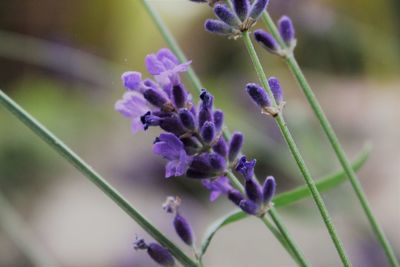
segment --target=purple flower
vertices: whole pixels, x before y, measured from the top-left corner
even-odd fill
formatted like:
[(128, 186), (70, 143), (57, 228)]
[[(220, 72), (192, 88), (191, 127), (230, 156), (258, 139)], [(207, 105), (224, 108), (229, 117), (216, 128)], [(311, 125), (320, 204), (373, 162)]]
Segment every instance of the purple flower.
[(252, 5), (250, 12), (249, 17), (253, 18), (254, 20), (258, 20), (259, 18), (265, 10), (268, 4), (269, 0), (255, 0), (253, 4)]
[(268, 83), (270, 87), (276, 102), (278, 104), (282, 103), (284, 99), (283, 98), (283, 92), (280, 84), (278, 79), (274, 77), (270, 77), (268, 80)]
[(164, 48), (159, 50), (156, 54), (151, 54), (146, 57), (145, 62), (149, 73), (153, 75), (157, 82), (163, 87), (170, 85), (176, 85), (180, 83), (179, 74), (180, 72), (184, 72), (188, 70), (191, 61), (186, 62), (181, 64), (175, 55), (167, 48)]
[(239, 27), (241, 23), (241, 22), (239, 19), (229, 8), (222, 4), (217, 4), (214, 8), (214, 12), (217, 17), (222, 21), (228, 25), (234, 27)]
[(276, 189), (276, 182), (273, 176), (268, 176), (265, 180), (263, 186), (263, 200), (264, 204), (268, 204), (272, 199), (275, 193)]
[(254, 159), (248, 162), (245, 156), (242, 156), (239, 161), (236, 167), (236, 171), (240, 173), (243, 176), (246, 181), (249, 180), (253, 179), (254, 173), (254, 168), (256, 164), (256, 160)]
[(141, 116), (150, 110), (147, 102), (141, 94), (134, 91), (129, 91), (124, 94), (122, 99), (117, 101), (114, 108), (124, 116), (131, 119), (131, 130), (133, 134), (141, 130), (144, 130), (144, 127), (140, 120)]
[(243, 144), (243, 134), (239, 132), (236, 132), (232, 135), (229, 146), (228, 158), (230, 162), (233, 162), (239, 154)]
[(194, 236), (192, 228), (188, 220), (177, 212), (174, 219), (173, 224), (176, 232), (183, 242), (187, 244), (189, 246), (193, 246), (194, 240)]
[(185, 173), (188, 168), (191, 161), (191, 157), (186, 154), (183, 143), (173, 134), (169, 133), (162, 133), (157, 139), (153, 146), (153, 152), (158, 155), (160, 155), (169, 161), (166, 166), (166, 170), (165, 177), (168, 178), (174, 176), (181, 176)]
[(249, 13), (250, 5), (250, 1), (248, 0), (233, 0), (233, 7), (236, 14), (240, 19), (241, 21), (245, 21)]
[(222, 176), (214, 180), (206, 179), (205, 178), (202, 182), (204, 187), (211, 191), (210, 197), (210, 201), (215, 201), (220, 196), (224, 194), (226, 194), (232, 189), (232, 185), (231, 187), (228, 177)]
[(246, 85), (246, 90), (249, 95), (256, 104), (261, 108), (269, 107), (271, 106), (271, 102), (270, 98), (264, 89), (259, 85), (255, 83), (250, 83)]
[(224, 22), (219, 20), (211, 19), (207, 19), (205, 22), (204, 26), (207, 31), (211, 33), (219, 34), (220, 35), (224, 35), (228, 36), (233, 35), (237, 33), (237, 30)]

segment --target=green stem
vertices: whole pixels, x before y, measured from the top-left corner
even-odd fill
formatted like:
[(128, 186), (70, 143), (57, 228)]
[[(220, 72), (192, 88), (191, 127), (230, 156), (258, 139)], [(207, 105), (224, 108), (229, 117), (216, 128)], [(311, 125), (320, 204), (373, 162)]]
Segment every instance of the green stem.
[(67, 160), (100, 189), (109, 197), (133, 219), (149, 234), (162, 245), (168, 248), (175, 257), (179, 261), (185, 266), (190, 266), (195, 267), (198, 265), (191, 258), (186, 255), (172, 242), (168, 239), (138, 211), (115, 189), (90, 166), (85, 162), (59, 139), (39, 122), (26, 111), (5, 94), (1, 89), (0, 92), (0, 104), (3, 106), (14, 115), (44, 141)]
[(26, 224), (19, 214), (4, 196), (0, 192), (0, 225), (9, 236), (14, 243), (26, 256), (31, 262), (33, 266), (42, 267), (55, 267), (59, 266), (55, 259), (51, 256), (35, 237), (31, 231), (29, 225)]
[[(289, 148), (291, 153), (297, 164), (309, 188), (313, 198), (319, 210), (328, 231), (344, 266), (352, 266), (346, 254), (342, 243), (337, 234), (329, 214), (322, 198), (308, 169), (294, 140), (280, 111), (275, 120)], [(252, 61), (260, 81), (263, 86), (267, 91), (270, 96), (273, 95), (266, 76), (260, 61), (250, 38), (249, 32), (243, 32), (243, 39)], [(276, 102), (273, 97), (270, 97), (274, 107), (277, 108)]]
[[(182, 50), (164, 22), (152, 5), (148, 0), (141, 0), (141, 1), (147, 12), (150, 16), (157, 27), (159, 31), (170, 48), (178, 58), (182, 62), (186, 62), (188, 61)], [(188, 71), (188, 75), (194, 86), (197, 91), (201, 92), (202, 88), (203, 88), (199, 78), (191, 67), (190, 67)]]
[[(291, 237), (287, 229), (283, 223), (281, 218), (277, 212), (275, 208), (272, 208), (268, 210), (268, 214), (270, 215), (272, 219), (279, 229), (282, 234), (286, 240), (291, 240)], [(301, 266), (305, 267), (310, 266), (307, 262), (300, 250), (294, 242), (288, 242), (288, 244), (291, 249), (295, 254), (295, 258), (298, 259), (298, 264)], [(263, 219), (265, 218), (264, 216)]]
[[(365, 214), (371, 226), (376, 237), (380, 243), (392, 267), (398, 267), (399, 265), (394, 252), (380, 225), (374, 215), (357, 176), (353, 169), (349, 160), (334, 130), (325, 114), (314, 93), (306, 79), (294, 55), (290, 54), (285, 60), (300, 86), (325, 133), (342, 167), (345, 171), (347, 175)], [(284, 42), (280, 35), (278, 30), (274, 22), (268, 12), (264, 12), (262, 18), (271, 33), (282, 47), (286, 47)]]
[[(266, 216), (259, 217), (281, 244), (298, 264), (300, 266), (308, 266), (300, 250), (291, 237), (288, 231), (283, 222), (280, 218), (275, 208), (271, 207), (268, 212), (271, 216), (275, 224), (278, 228), (278, 230), (270, 223)], [(243, 186), (240, 182), (238, 178), (230, 171), (228, 171), (227, 175), (233, 186), (243, 194), (246, 194)]]

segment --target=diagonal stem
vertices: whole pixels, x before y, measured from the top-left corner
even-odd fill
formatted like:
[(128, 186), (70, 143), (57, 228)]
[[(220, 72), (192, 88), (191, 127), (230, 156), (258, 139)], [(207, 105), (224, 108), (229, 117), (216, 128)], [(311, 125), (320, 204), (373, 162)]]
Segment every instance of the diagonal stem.
[[(291, 134), (280, 111), (275, 120), (288, 146), (290, 151), (298, 166), (309, 188), (313, 198), (319, 210), (328, 231), (344, 266), (352, 266), (346, 254), (342, 243), (339, 238), (328, 211), (311, 175)], [(267, 91), (269, 95), (273, 96), (272, 92), (260, 61), (250, 38), (249, 32), (247, 31), (243, 33), (243, 39), (251, 59), (260, 81), (263, 86)], [(274, 107), (277, 108), (275, 99), (271, 97)]]
[(196, 267), (198, 265), (194, 261), (183, 252), (171, 241), (166, 237), (137, 210), (115, 189), (89, 165), (52, 133), (26, 111), (10, 98), (0, 89), (0, 104), (15, 116), (35, 133), (39, 137), (73, 165), (79, 171), (98, 187), (145, 230), (149, 234), (162, 245), (169, 249), (176, 259), (186, 266)]
[[(351, 164), (335, 132), (324, 112), (319, 102), (304, 75), (293, 53), (284, 59), (285, 60), (289, 68), (296, 79), (307, 99), (307, 100), (321, 125), (339, 161), (346, 173), (349, 179), (353, 189), (372, 228), (375, 235), (383, 249), (392, 267), (398, 267), (399, 265), (394, 252), (382, 228), (375, 217), (365, 194), (357, 176), (351, 166)], [(271, 33), (281, 46), (282, 47), (287, 47), (282, 39), (276, 26), (268, 12), (264, 12), (262, 17), (263, 21)]]

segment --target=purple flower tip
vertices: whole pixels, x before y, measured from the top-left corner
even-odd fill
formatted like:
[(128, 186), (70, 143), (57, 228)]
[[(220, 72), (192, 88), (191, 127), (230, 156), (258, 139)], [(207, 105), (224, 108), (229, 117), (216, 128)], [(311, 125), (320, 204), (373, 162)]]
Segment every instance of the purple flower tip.
[(218, 20), (211, 19), (207, 19), (205, 22), (204, 26), (207, 31), (211, 33), (222, 35), (230, 35), (234, 33), (234, 28), (222, 21)]
[(261, 44), (264, 48), (273, 53), (277, 52), (280, 48), (279, 45), (273, 36), (269, 33), (259, 29), (254, 32), (254, 36), (257, 42)]
[(270, 87), (276, 102), (279, 104), (283, 102), (283, 92), (278, 79), (274, 77), (270, 77), (268, 80), (268, 83)]
[(214, 8), (214, 12), (217, 17), (228, 25), (233, 27), (237, 27), (239, 26), (241, 22), (240, 21), (236, 16), (229, 8), (222, 4), (216, 4)]
[(291, 46), (293, 42), (295, 39), (295, 30), (291, 19), (287, 16), (282, 16), (278, 22), (278, 26), (280, 34), (282, 38), (288, 46)]
[(174, 219), (173, 224), (176, 232), (183, 242), (189, 246), (192, 246), (194, 241), (194, 236), (192, 228), (190, 224), (187, 220), (187, 219), (178, 213), (177, 213)]
[(269, 2), (269, 0), (255, 0), (251, 8), (249, 16), (255, 20), (258, 20), (259, 18), (266, 9)]
[(264, 204), (268, 204), (271, 201), (275, 194), (276, 188), (276, 182), (273, 176), (268, 176), (265, 180), (263, 186), (263, 200)]
[(230, 162), (233, 162), (239, 154), (243, 144), (243, 134), (239, 132), (236, 132), (232, 135), (229, 147), (228, 158)]
[(254, 173), (254, 169), (256, 164), (256, 160), (254, 159), (250, 161), (247, 161), (246, 156), (242, 156), (239, 160), (237, 165), (236, 167), (236, 171), (240, 173), (246, 181), (253, 179)]
[(271, 105), (271, 101), (268, 95), (265, 91), (260, 85), (254, 83), (250, 83), (246, 85), (246, 90), (249, 95), (256, 104), (261, 108), (270, 107)]
[(248, 0), (233, 0), (233, 7), (236, 14), (240, 19), (242, 21), (243, 21), (248, 17), (250, 6), (250, 1)]

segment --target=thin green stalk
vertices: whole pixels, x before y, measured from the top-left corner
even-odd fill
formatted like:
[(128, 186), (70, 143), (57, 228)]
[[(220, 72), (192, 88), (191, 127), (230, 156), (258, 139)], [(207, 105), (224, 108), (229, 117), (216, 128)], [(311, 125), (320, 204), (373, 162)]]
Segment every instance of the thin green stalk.
[[(360, 183), (342, 146), (333, 128), (325, 114), (314, 93), (306, 79), (293, 53), (284, 59), (295, 77), (307, 99), (312, 109), (319, 121), (339, 161), (347, 175), (365, 214), (372, 228), (375, 235), (383, 249), (392, 267), (398, 267), (399, 265), (394, 252), (382, 228), (375, 217)], [(281, 37), (275, 24), (268, 12), (264, 12), (262, 18), (264, 22), (274, 37), (282, 47), (287, 47)]]
[(171, 241), (166, 237), (154, 226), (138, 211), (115, 189), (90, 166), (86, 163), (57, 137), (21, 107), (10, 98), (0, 89), (0, 104), (14, 115), (29, 128), (39, 137), (49, 145), (57, 152), (66, 159), (109, 197), (133, 219), (150, 235), (162, 245), (168, 248), (175, 257), (179, 261), (185, 266), (197, 267), (197, 263), (185, 254)]
[[(285, 226), (282, 222), (282, 219), (274, 208), (268, 209), (268, 213), (271, 217), (274, 222), (275, 223), (286, 240), (291, 240), (290, 233), (289, 235), (288, 231)], [(294, 242), (288, 242), (288, 244), (293, 252), (295, 253), (295, 256), (298, 260), (299, 265), (305, 267), (310, 266), (307, 262), (304, 256), (301, 252), (300, 250)], [(265, 217), (264, 215), (263, 220)]]
[[(298, 264), (300, 266), (309, 266), (306, 261), (302, 253), (299, 248), (294, 241), (288, 231), (283, 222), (280, 218), (275, 208), (271, 207), (268, 212), (278, 229), (278, 231), (271, 223), (266, 216), (259, 217), (263, 222), (271, 231), (277, 239), (281, 244)], [(238, 179), (233, 173), (229, 171), (227, 175), (234, 187), (239, 190), (242, 194), (246, 194), (243, 186)]]
[[(291, 153), (297, 164), (309, 188), (313, 198), (318, 208), (329, 233), (344, 266), (352, 266), (346, 254), (342, 243), (337, 234), (327, 209), (321, 196), (309, 171), (293, 138), (280, 111), (279, 114), (274, 118), (289, 148)], [(248, 32), (243, 32), (243, 39), (252, 61), (260, 81), (263, 86), (271, 96), (273, 95), (263, 68), (253, 45)], [(277, 108), (276, 102), (273, 97), (270, 97), (274, 107)]]
[(47, 252), (45, 248), (41, 246), (41, 243), (37, 239), (30, 229), (29, 225), (26, 224), (20, 215), (3, 195), (4, 194), (0, 193), (0, 226), (9, 237), (14, 243), (21, 251), (31, 262), (32, 266), (41, 267), (55, 267), (60, 266), (52, 256), (51, 254)]

